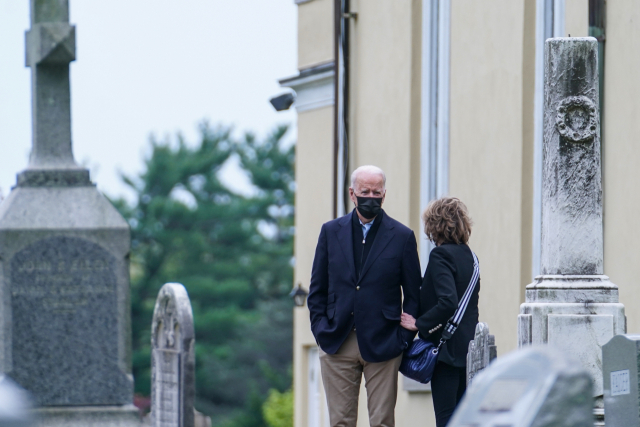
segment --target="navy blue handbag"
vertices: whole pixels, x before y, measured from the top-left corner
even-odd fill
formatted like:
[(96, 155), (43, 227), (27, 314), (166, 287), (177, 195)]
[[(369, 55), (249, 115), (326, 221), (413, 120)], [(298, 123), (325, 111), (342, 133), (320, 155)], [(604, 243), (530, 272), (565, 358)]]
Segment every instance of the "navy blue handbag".
[(417, 338), (412, 343), (404, 352), (399, 370), (405, 376), (415, 381), (425, 384), (431, 380), (437, 360), (440, 346), (436, 347), (432, 342)]
[(430, 382), (437, 362), (439, 351), (442, 346), (453, 334), (457, 328), (463, 316), (479, 277), (479, 264), (476, 255), (472, 252), (474, 263), (474, 270), (469, 284), (453, 316), (448, 320), (439, 343), (437, 346), (433, 343), (417, 337), (404, 352), (399, 370), (404, 376), (423, 384)]

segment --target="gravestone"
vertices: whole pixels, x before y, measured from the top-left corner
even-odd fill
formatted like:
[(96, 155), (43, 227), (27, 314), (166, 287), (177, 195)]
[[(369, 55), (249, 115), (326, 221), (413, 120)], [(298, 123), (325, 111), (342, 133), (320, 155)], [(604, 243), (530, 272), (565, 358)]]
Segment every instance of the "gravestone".
[(628, 427), (640, 427), (640, 410), (639, 406), (640, 398), (639, 390), (640, 380), (640, 335), (617, 335), (603, 346), (603, 371), (605, 419), (606, 425), (613, 427), (621, 426)]
[(592, 379), (589, 372), (556, 349), (540, 346), (518, 350), (496, 360), (485, 370), (477, 375), (466, 392), (447, 427), (593, 427), (592, 386)]
[(33, 417), (31, 413), (31, 403), (29, 397), (26, 392), (17, 385), (5, 375), (0, 375), (0, 427), (29, 427), (33, 426)]
[(602, 348), (614, 335), (625, 333), (624, 306), (618, 302), (618, 287), (603, 274), (603, 248), (602, 199), (597, 40), (591, 37), (583, 38), (549, 38), (545, 44), (544, 127), (543, 160), (541, 274), (526, 288), (525, 301), (521, 306), (518, 322), (519, 345), (549, 343), (573, 355), (592, 375), (594, 382), (595, 410), (601, 423), (603, 415)]
[(138, 424), (137, 412), (132, 403), (133, 381), (131, 373), (129, 281), (129, 264), (130, 236), (128, 224), (89, 179), (89, 171), (77, 165), (72, 154), (71, 131), (69, 65), (75, 58), (75, 27), (69, 24), (69, 0), (31, 0), (31, 28), (26, 34), (26, 65), (32, 69), (32, 147), (28, 167), (17, 175), (17, 183), (0, 207), (0, 370), (29, 392), (36, 407), (38, 423), (44, 426), (63, 425), (126, 426)]
[(495, 336), (489, 334), (489, 328), (487, 324), (480, 321), (476, 326), (474, 340), (471, 340), (469, 344), (467, 358), (467, 385), (469, 385), (473, 379), (478, 373), (486, 368), (497, 356), (497, 348), (495, 344)]
[(192, 309), (186, 289), (180, 283), (167, 283), (160, 289), (155, 306), (152, 327), (152, 354), (151, 427), (194, 427), (195, 369), (195, 341)]

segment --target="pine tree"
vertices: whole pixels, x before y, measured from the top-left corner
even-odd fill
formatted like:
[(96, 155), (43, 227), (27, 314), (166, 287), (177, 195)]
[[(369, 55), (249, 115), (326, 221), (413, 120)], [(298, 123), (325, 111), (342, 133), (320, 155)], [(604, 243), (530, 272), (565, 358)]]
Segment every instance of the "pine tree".
[[(155, 300), (160, 287), (167, 282), (179, 282), (185, 285), (192, 303), (196, 336), (196, 408), (213, 417), (214, 425), (265, 426), (260, 407), (270, 387), (283, 391), (291, 387), (292, 309), (287, 295), (292, 283), (293, 199), (295, 190), (294, 173), (294, 146), (284, 147), (283, 138), (288, 128), (280, 126), (262, 142), (249, 133), (237, 141), (232, 137), (230, 128), (200, 126), (201, 141), (192, 148), (179, 135), (177, 144), (151, 140), (151, 153), (145, 164), (145, 171), (137, 178), (124, 177), (125, 182), (136, 192), (136, 201), (131, 206), (121, 199), (114, 202), (131, 225), (133, 250), (131, 255), (133, 366), (136, 393), (150, 395), (150, 327)], [(252, 196), (236, 194), (225, 186), (219, 178), (220, 168), (235, 155), (256, 190)]]

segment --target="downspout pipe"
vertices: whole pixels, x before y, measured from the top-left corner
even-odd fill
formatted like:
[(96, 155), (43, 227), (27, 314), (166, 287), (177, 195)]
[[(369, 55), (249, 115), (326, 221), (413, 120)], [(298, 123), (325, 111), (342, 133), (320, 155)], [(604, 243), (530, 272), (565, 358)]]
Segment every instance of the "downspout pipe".
[(334, 136), (334, 155), (333, 168), (334, 198), (333, 208), (334, 218), (344, 215), (348, 209), (347, 189), (349, 185), (348, 181), (349, 157), (348, 127), (349, 61), (349, 21), (351, 17), (349, 0), (334, 0), (334, 15), (335, 37), (334, 41), (335, 69), (334, 75), (335, 83)]

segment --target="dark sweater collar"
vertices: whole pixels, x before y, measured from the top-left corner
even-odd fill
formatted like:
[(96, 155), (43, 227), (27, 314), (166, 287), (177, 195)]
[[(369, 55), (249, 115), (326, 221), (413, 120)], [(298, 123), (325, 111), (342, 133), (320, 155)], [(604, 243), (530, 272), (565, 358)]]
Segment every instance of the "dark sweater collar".
[[(381, 209), (380, 213), (375, 217), (372, 226), (372, 228), (379, 228), (380, 224), (383, 220), (384, 216), (384, 210)], [(360, 222), (360, 219), (356, 211), (355, 207), (352, 212), (352, 221), (354, 228), (356, 227), (361, 228), (362, 226)]]

